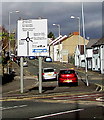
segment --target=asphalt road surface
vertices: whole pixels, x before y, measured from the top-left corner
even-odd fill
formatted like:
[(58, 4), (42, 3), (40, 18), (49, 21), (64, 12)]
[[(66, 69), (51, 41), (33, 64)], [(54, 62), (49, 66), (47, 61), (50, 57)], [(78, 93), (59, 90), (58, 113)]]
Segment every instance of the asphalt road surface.
[(104, 116), (104, 106), (100, 106), (91, 104), (87, 105), (88, 104), (79, 104), (78, 102), (72, 103), (62, 103), (58, 102), (54, 103), (50, 102), (43, 102), (36, 100), (27, 100), (25, 101), (13, 101), (3, 102), (3, 107), (1, 108), (2, 112), (2, 119), (10, 120), (14, 119), (21, 120), (27, 119), (25, 120), (36, 120), (34, 119), (49, 120), (53, 119), (56, 120), (103, 120)]
[[(37, 119), (44, 120), (71, 120), (103, 120), (104, 116), (104, 104), (103, 106), (104, 101), (103, 96), (103, 92), (99, 92), (94, 90), (96, 89), (94, 85), (86, 86), (80, 79), (80, 84), (76, 87), (59, 87), (57, 86), (57, 82), (50, 82), (43, 83), (43, 94), (38, 96), (38, 86), (33, 86), (29, 87), (31, 85), (34, 83), (34, 85), (37, 85), (38, 80), (32, 76), (36, 76), (38, 72), (38, 60), (34, 60), (36, 61), (29, 61), (28, 65), (30, 65), (28, 67), (24, 68), (24, 74), (32, 78), (25, 79), (27, 78), (24, 79), (24, 84), (30, 89), (25, 89), (27, 90), (23, 93), (25, 94), (20, 94), (19, 87), (20, 89), (20, 83), (19, 79), (16, 79), (8, 83), (3, 85), (3, 98), (2, 105), (0, 108), (0, 110), (2, 113), (2, 119), (10, 120), (14, 119), (19, 120), (25, 120), (23, 119), (29, 120), (33, 120)], [(59, 69), (65, 68), (69, 68), (69, 66), (62, 64), (44, 63), (43, 61), (43, 67), (51, 67), (49, 66), (56, 68), (56, 69), (58, 73)], [(19, 75), (20, 69), (15, 66), (16, 74), (18, 77)], [(84, 72), (80, 74), (83, 76)], [(57, 95), (54, 94), (58, 93), (57, 94)]]

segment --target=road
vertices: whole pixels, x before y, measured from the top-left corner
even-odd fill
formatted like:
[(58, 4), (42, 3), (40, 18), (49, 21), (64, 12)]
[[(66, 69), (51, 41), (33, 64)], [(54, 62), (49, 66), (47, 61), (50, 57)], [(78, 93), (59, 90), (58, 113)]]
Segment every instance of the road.
[[(42, 65), (43, 69), (45, 67), (51, 67), (55, 68), (58, 73), (60, 69), (73, 68), (74, 68), (80, 77), (81, 76), (84, 80), (85, 78), (85, 72), (83, 69), (83, 73), (81, 70), (81, 73), (79, 69), (78, 71), (75, 67), (73, 67), (73, 65), (62, 63), (53, 62), (51, 63), (50, 61), (50, 63), (42, 61)], [(104, 85), (104, 75), (100, 75), (100, 79), (99, 80), (99, 75), (95, 73), (93, 73), (93, 74), (88, 72), (88, 77), (89, 83), (98, 83)], [(38, 60), (33, 61), (35, 60), (30, 60), (29, 62), (28, 60), (29, 68), (28, 66), (27, 71), (29, 71), (31, 75), (37, 75), (38, 71), (38, 65), (39, 67), (38, 63), (39, 64)]]
[[(32, 91), (37, 94), (38, 93), (37, 89), (38, 91), (38, 80), (37, 76), (38, 72), (38, 60), (29, 60), (28, 63), (28, 67), (24, 67), (24, 92), (32, 92)], [(97, 86), (91, 85), (87, 88), (86, 86), (80, 78), (82, 77), (79, 77), (79, 85), (76, 87), (70, 87), (70, 90), (69, 88), (69, 87), (62, 87), (64, 88), (58, 87), (57, 81), (51, 82), (46, 82), (46, 83), (44, 82), (42, 83), (43, 87), (43, 93), (47, 93), (51, 92), (49, 93), (64, 92), (69, 92), (71, 89), (71, 91), (75, 90), (74, 91), (80, 92), (84, 90), (85, 91), (91, 91), (91, 92), (95, 90)], [(8, 84), (4, 85), (3, 86), (3, 96), (6, 96), (6, 94), (12, 95), (12, 93), (18, 94), (16, 93), (20, 91), (20, 76), (19, 78), (20, 73), (20, 69), (18, 65), (16, 66), (14, 66), (15, 72), (16, 70), (16, 75), (15, 80), (14, 80)], [(67, 67), (67, 68), (72, 67), (73, 67), (73, 66), (65, 64), (58, 64), (54, 62), (50, 63), (43, 62), (42, 66), (45, 67), (51, 67), (55, 68), (58, 73), (60, 69), (63, 69)], [(82, 74), (83, 74), (84, 77), (84, 73), (82, 73), (80, 75), (80, 71), (78, 75), (78, 76), (82, 76)], [(27, 88), (29, 89), (26, 89)]]
[[(6, 118), (15, 119), (13, 118), (31, 120), (37, 119), (46, 120), (56, 119), (59, 120), (84, 120), (88, 119), (95, 120), (103, 120), (104, 114), (104, 104), (103, 106), (104, 98), (104, 91), (100, 92), (95, 90), (96, 89), (95, 85), (90, 84), (90, 86), (86, 86), (79, 78), (79, 85), (76, 87), (58, 87), (57, 85), (57, 81), (51, 82), (47, 82), (43, 83), (43, 92), (40, 96), (38, 93), (38, 82), (37, 78), (38, 68), (38, 60), (30, 60), (28, 63), (28, 67), (24, 67), (24, 75), (26, 78), (24, 77), (24, 83), (25, 87), (28, 87), (28, 89), (24, 90), (24, 94), (20, 94), (19, 80), (19, 76), (20, 68), (16, 66), (15, 68), (16, 72), (16, 76), (18, 76), (18, 80), (17, 78), (11, 82), (7, 84), (3, 85), (3, 96), (2, 105), (0, 108), (2, 112), (2, 115), (3, 119)], [(57, 71), (58, 73), (59, 69), (73, 67), (65, 64), (49, 63), (44, 63), (43, 61), (43, 67), (54, 67)], [(83, 78), (84, 76), (84, 72), (82, 72), (78, 71), (79, 75)]]
[(3, 107), (1, 108), (2, 112), (2, 118), (15, 119), (15, 118), (20, 119), (20, 118), (22, 119), (24, 118), (28, 120), (40, 119), (49, 120), (53, 119), (68, 120), (82, 120), (82, 117), (85, 120), (85, 118), (93, 120), (103, 120), (104, 114), (104, 106), (93, 104), (81, 104), (76, 101), (74, 103), (70, 103), (58, 102), (59, 101), (53, 102), (48, 102), (36, 100), (32, 99), (33, 100), (13, 101), (3, 102)]
[[(28, 69), (29, 72), (33, 75), (37, 75), (38, 74), (38, 70), (39, 64), (38, 60), (33, 61), (35, 60), (29, 60), (28, 62), (28, 66), (29, 65), (27, 69)], [(43, 69), (45, 67), (52, 67), (57, 70), (55, 71), (58, 72), (59, 72), (60, 69), (66, 68), (66, 65), (64, 64), (58, 64), (54, 62), (55, 63), (51, 62), (53, 63), (49, 62), (46, 62), (42, 61), (42, 65)], [(69, 67), (69, 66), (68, 65), (68, 67)], [(71, 67), (71, 66), (70, 65), (70, 67)]]

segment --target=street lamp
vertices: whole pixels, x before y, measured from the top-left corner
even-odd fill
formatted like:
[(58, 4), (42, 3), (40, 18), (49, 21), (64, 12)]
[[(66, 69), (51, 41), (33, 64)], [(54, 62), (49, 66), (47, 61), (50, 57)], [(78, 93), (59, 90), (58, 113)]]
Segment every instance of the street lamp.
[(10, 55), (10, 51), (11, 47), (10, 42), (10, 31), (11, 33), (10, 28), (10, 14), (15, 13), (19, 13), (19, 11), (17, 10), (15, 11), (13, 11), (9, 12), (9, 57)]
[[(78, 25), (79, 27), (78, 26), (79, 30), (79, 35), (78, 40), (79, 50), (80, 52), (80, 17), (71, 16), (70, 18), (73, 19), (77, 19), (78, 21)], [(78, 67), (79, 65), (76, 66)], [(81, 63), (77, 63), (79, 64)], [(79, 61), (79, 60), (78, 59), (78, 61)]]
[[(53, 25), (58, 27), (59, 37), (61, 34), (60, 29), (60, 25), (58, 24), (53, 24)], [(60, 60), (60, 41), (59, 43), (59, 62)]]
[(58, 27), (59, 33), (59, 37), (61, 34), (60, 29), (60, 25), (58, 24), (53, 24), (53, 25)]
[(79, 32), (79, 36), (78, 45), (80, 44), (80, 17), (71, 16), (70, 18), (73, 19), (78, 19)]

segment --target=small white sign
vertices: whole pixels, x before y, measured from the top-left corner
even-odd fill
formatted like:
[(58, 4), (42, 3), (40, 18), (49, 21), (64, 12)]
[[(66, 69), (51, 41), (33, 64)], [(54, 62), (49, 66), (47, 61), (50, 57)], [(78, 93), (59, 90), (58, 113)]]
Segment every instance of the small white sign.
[(64, 49), (61, 51), (62, 56), (63, 55), (68, 55), (68, 50)]
[(17, 33), (18, 46), (17, 53), (18, 56), (47, 56), (48, 53), (47, 48), (47, 19), (31, 19), (27, 20), (18, 20)]

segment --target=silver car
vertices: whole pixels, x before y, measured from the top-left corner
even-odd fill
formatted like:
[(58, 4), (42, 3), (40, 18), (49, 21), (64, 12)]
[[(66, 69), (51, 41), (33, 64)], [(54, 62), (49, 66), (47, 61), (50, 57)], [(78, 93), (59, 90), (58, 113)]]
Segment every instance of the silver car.
[(42, 80), (44, 81), (53, 80), (57, 80), (57, 76), (56, 69), (52, 68), (43, 68), (42, 71)]

